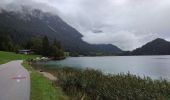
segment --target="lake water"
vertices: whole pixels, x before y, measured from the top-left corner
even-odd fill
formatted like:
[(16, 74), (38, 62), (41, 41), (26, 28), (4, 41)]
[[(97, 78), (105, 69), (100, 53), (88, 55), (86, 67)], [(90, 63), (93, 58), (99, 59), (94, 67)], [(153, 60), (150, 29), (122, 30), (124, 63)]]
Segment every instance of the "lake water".
[(91, 68), (100, 70), (104, 72), (105, 73), (117, 74), (120, 73), (126, 73), (131, 72), (129, 73), (134, 74), (140, 76), (148, 76), (154, 79), (160, 79), (161, 77), (169, 80), (170, 78), (170, 56), (109, 56), (105, 57), (70, 57), (64, 60), (60, 61), (51, 61), (46, 64), (53, 65), (58, 65), (71, 67), (86, 68)]

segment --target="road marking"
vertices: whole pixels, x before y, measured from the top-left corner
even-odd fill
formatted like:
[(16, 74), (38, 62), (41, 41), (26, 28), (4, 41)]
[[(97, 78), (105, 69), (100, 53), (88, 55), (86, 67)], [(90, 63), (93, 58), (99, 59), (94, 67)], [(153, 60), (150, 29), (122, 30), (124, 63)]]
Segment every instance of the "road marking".
[(17, 79), (18, 84), (20, 81), (20, 79)]
[(19, 75), (16, 77), (11, 78), (18, 81), (16, 82), (20, 82), (22, 79), (26, 79), (26, 77), (21, 75)]

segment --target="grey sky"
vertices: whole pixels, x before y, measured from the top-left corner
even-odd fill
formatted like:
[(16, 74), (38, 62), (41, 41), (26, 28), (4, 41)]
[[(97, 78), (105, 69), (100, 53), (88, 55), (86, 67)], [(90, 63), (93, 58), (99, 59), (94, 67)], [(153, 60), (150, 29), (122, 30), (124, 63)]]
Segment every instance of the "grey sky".
[(116, 45), (121, 48), (125, 50), (131, 50), (140, 46), (158, 37), (164, 38), (170, 41), (170, 0), (1, 0), (0, 5), (1, 7), (10, 9), (19, 8), (20, 5), (27, 5), (33, 8), (40, 8), (45, 11), (49, 11), (58, 14), (62, 19), (82, 33), (84, 37), (82, 39), (87, 42), (95, 44), (104, 43), (110, 43)]

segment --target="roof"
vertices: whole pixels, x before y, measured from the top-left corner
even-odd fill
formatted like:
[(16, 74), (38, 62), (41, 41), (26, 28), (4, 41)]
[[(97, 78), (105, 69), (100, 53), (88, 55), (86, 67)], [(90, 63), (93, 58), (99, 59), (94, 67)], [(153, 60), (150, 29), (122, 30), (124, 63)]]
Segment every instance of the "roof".
[(20, 52), (30, 52), (32, 50), (17, 50)]

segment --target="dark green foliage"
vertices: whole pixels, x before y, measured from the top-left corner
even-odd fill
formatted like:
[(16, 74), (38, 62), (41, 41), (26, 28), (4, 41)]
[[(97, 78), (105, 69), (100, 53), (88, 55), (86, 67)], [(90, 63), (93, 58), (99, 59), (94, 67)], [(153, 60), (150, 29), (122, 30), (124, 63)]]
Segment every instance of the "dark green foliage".
[(49, 51), (50, 47), (49, 41), (47, 37), (48, 36), (45, 36), (42, 41), (42, 55), (44, 56), (48, 56), (50, 52), (50, 49)]
[(51, 57), (54, 59), (62, 59), (64, 56), (64, 50), (61, 45), (60, 42), (57, 42), (56, 38), (52, 44), (50, 44), (50, 43), (47, 36), (43, 36), (45, 37), (43, 39), (36, 37), (32, 38), (26, 42), (21, 44), (14, 44), (10, 36), (11, 35), (5, 34), (0, 34), (0, 50), (3, 51), (13, 51), (13, 52), (18, 50), (21, 49), (30, 49), (34, 51), (36, 53), (34, 54), (39, 54), (44, 56)]
[(60, 42), (59, 42), (55, 39), (54, 38), (53, 45), (59, 47), (57, 48), (62, 49), (62, 46)]
[(61, 42), (57, 42), (56, 38), (53, 43), (50, 47), (50, 54), (53, 58), (54, 56), (54, 59), (62, 59), (64, 56), (64, 51), (60, 43)]
[(14, 47), (10, 36), (6, 34), (2, 34), (1, 32), (0, 37), (0, 50), (3, 51), (14, 51), (15, 47)]
[(165, 80), (153, 80), (147, 77), (141, 78), (137, 76), (133, 75), (129, 74), (131, 73), (125, 74), (111, 75), (106, 75), (99, 71), (90, 69), (82, 70), (66, 67), (67, 68), (62, 68), (58, 67), (57, 69), (39, 66), (34, 68), (42, 69), (48, 72), (52, 73), (58, 77), (59, 81), (56, 82), (56, 86), (57, 85), (61, 86), (66, 93), (73, 99), (71, 100), (80, 100), (84, 98), (83, 100), (169, 100), (170, 98), (170, 82), (169, 82)]
[(64, 49), (63, 49), (61, 44), (55, 39), (53, 43), (50, 43), (47, 37), (48, 36), (44, 36), (44, 38), (40, 39), (42, 38), (38, 38), (36, 37), (32, 38), (28, 41), (27, 42), (24, 47), (27, 49), (31, 49), (32, 50), (37, 54), (44, 55), (42, 56), (50, 57), (54, 59), (62, 59), (64, 56)]
[(32, 38), (26, 42), (25, 46), (23, 47), (27, 49), (31, 49), (37, 54), (42, 54), (42, 39), (40, 38), (35, 37), (33, 38)]

